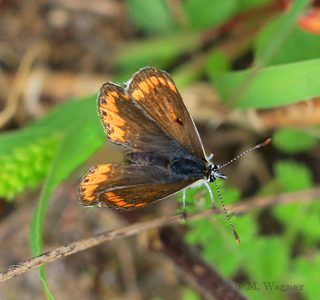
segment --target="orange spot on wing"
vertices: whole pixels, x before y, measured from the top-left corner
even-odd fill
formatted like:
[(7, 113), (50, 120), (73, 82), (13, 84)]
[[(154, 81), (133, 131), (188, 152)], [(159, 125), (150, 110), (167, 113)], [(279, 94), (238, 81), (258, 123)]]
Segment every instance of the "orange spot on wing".
[(133, 98), (138, 101), (140, 98), (144, 98), (144, 96), (141, 90), (139, 89), (135, 89), (133, 93), (132, 94)]
[(173, 109), (171, 108), (170, 112), (174, 120), (177, 120), (178, 119)]
[[(117, 107), (114, 103), (115, 102), (109, 101), (104, 101), (106, 102), (104, 105), (103, 100), (104, 99), (100, 99), (99, 104), (100, 107), (108, 111), (117, 112), (119, 111)], [(112, 99), (114, 100), (113, 96)], [(109, 98), (106, 99), (109, 100)]]
[(140, 88), (144, 93), (148, 94), (150, 93), (150, 89), (146, 81), (143, 81), (138, 84)]
[(113, 131), (109, 134), (108, 135), (111, 140), (117, 140), (124, 141), (125, 132), (119, 128), (117, 127), (113, 127), (109, 128)]
[(175, 86), (172, 82), (168, 82), (169, 87), (173, 92), (177, 93), (177, 90)]
[[(83, 189), (80, 194), (83, 200), (87, 201), (91, 201), (95, 200), (96, 194), (95, 195), (94, 190), (99, 186), (94, 184), (88, 185), (86, 185), (82, 183), (80, 184), (80, 188), (83, 187)], [(82, 186), (85, 185), (84, 187)]]
[(109, 192), (105, 194), (108, 198), (109, 201), (116, 202), (120, 202), (118, 201), (123, 202), (123, 198), (117, 195), (116, 196), (113, 192)]
[(114, 103), (115, 103), (115, 99), (114, 98), (111, 94), (110, 92), (106, 95), (107, 101), (107, 102)]
[(94, 199), (95, 198), (94, 191), (95, 189), (99, 187), (99, 183), (104, 181), (108, 179), (109, 175), (108, 174), (109, 170), (110, 172), (111, 164), (106, 164), (108, 165), (100, 165), (93, 168), (89, 171), (87, 175), (83, 177), (79, 186), (84, 188), (84, 191), (80, 193), (83, 195), (86, 200), (90, 201)]
[(102, 115), (102, 117), (103, 121), (108, 123), (110, 127), (111, 126), (125, 126), (126, 122), (117, 114), (110, 111), (109, 111), (107, 115)]
[(116, 204), (119, 206), (126, 206), (127, 203), (124, 201), (118, 201)]
[(111, 168), (112, 164), (105, 164), (103, 165), (98, 165), (95, 167), (98, 172), (109, 172)]
[(158, 79), (162, 85), (167, 85), (167, 83), (164, 78), (160, 77)]
[(150, 79), (146, 79), (146, 81), (148, 85), (151, 89), (154, 89), (154, 85), (152, 83)]
[(153, 76), (151, 76), (150, 79), (154, 85), (159, 85), (159, 81), (158, 81), (157, 77)]
[(111, 95), (117, 98), (119, 98), (119, 96), (117, 92), (116, 91), (112, 91), (108, 93), (110, 94), (108, 95)]
[(126, 99), (129, 100), (130, 98), (128, 95), (124, 94), (121, 95)]
[(139, 207), (146, 205), (148, 203), (145, 202), (141, 202), (143, 203), (139, 203), (134, 206)]
[(131, 207), (135, 205), (131, 203), (132, 204), (126, 204), (125, 207)]

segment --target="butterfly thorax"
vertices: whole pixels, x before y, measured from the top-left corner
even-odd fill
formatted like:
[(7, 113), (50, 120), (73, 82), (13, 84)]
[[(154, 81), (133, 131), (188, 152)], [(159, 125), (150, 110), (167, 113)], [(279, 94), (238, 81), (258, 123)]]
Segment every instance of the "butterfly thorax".
[(183, 176), (184, 177), (199, 179), (205, 178), (204, 177), (205, 173), (204, 172), (206, 163), (202, 161), (189, 158), (182, 158), (178, 157), (173, 159), (172, 163), (170, 164), (170, 168), (172, 172)]

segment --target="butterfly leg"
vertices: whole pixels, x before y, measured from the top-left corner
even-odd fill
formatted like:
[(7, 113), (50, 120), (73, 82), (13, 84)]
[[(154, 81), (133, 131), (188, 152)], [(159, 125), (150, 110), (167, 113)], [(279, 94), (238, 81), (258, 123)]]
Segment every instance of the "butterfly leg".
[(183, 193), (183, 216), (185, 221), (187, 221), (186, 208), (186, 191), (184, 188)]
[(211, 200), (212, 202), (213, 207), (214, 205), (214, 200), (212, 191), (207, 181), (204, 181), (204, 183), (210, 195)]
[(209, 162), (210, 160), (211, 162), (211, 160), (214, 156), (215, 155), (211, 153), (207, 158)]

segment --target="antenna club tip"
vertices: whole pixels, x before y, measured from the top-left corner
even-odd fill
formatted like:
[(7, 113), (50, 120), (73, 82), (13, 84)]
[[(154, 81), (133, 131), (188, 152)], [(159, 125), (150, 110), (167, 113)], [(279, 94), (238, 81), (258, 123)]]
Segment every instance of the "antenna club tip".
[(234, 229), (233, 231), (234, 235), (237, 243), (238, 245), (240, 243), (240, 239), (236, 231)]
[(265, 144), (269, 144), (272, 140), (272, 138), (268, 138), (265, 142)]
[(260, 144), (260, 148), (261, 147), (268, 145), (271, 141), (273, 139), (269, 138), (268, 139), (264, 141), (264, 142)]

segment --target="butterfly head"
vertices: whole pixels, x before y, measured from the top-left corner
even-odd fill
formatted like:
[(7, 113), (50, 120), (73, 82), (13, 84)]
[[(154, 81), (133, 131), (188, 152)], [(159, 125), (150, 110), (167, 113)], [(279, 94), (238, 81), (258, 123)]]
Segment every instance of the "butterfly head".
[(221, 167), (219, 165), (209, 164), (208, 167), (206, 177), (208, 182), (213, 182), (217, 179), (225, 179), (228, 177), (220, 172)]

